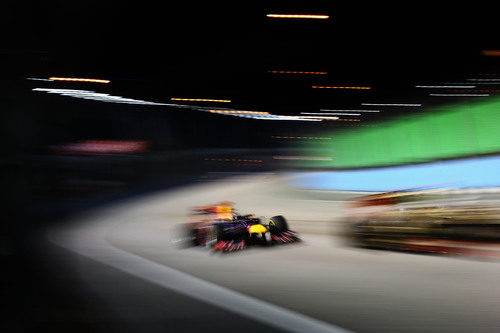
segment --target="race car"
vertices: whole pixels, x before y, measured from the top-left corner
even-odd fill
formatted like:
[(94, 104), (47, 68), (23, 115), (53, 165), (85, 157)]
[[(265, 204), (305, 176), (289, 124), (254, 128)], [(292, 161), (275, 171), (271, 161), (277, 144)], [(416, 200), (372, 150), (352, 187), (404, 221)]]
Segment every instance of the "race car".
[(345, 232), (346, 239), (349, 244), (357, 247), (426, 253), (464, 255), (500, 258), (500, 190), (493, 188), (450, 188), (422, 189), (394, 191), (363, 196), (351, 199), (348, 204), (346, 217)]
[(195, 207), (191, 215), (191, 221), (186, 224), (188, 235), (188, 242), (193, 246), (203, 246), (221, 252), (230, 252), (244, 249), (249, 246), (254, 245), (261, 245), (265, 246), (277, 244), (291, 243), (299, 241), (298, 234), (289, 229), (286, 219), (282, 216), (275, 216), (270, 218), (267, 224), (262, 223), (261, 218), (256, 218), (253, 214), (241, 215), (234, 209), (232, 202), (225, 201), (214, 205), (207, 206)]

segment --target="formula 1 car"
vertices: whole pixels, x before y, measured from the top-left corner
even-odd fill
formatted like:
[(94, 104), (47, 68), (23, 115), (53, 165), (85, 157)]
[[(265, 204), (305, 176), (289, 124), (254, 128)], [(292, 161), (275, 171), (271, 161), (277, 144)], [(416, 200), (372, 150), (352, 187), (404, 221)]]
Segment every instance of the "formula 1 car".
[(420, 189), (414, 190), (392, 191), (386, 193), (372, 194), (351, 199), (347, 207), (345, 235), (349, 244), (358, 247), (413, 252), (426, 253), (464, 255), (499, 258), (498, 246), (500, 242), (500, 191), (494, 188), (470, 188), (466, 189), (454, 188)]
[(238, 214), (233, 207), (233, 203), (225, 201), (216, 205), (199, 207), (195, 208), (191, 217), (191, 221), (186, 225), (188, 234), (188, 240), (191, 246), (202, 246), (211, 248), (215, 251), (224, 252), (230, 252), (244, 249), (248, 246), (257, 245), (261, 245), (265, 246), (277, 244), (291, 243), (299, 241), (298, 235), (294, 232), (289, 230), (287, 220), (282, 216), (275, 216), (269, 219), (267, 224), (262, 223), (261, 219), (253, 216), (253, 214), (243, 215)]

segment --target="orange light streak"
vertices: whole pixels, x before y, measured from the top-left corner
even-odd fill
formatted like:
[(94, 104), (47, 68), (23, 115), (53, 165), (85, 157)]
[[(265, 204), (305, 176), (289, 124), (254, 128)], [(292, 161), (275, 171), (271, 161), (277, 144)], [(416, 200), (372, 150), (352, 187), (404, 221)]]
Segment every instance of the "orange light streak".
[(193, 98), (171, 98), (172, 101), (186, 101), (205, 102), (215, 102), (226, 103), (230, 103), (231, 101), (232, 100), (227, 100), (211, 99)]
[(500, 50), (483, 50), (482, 53), (483, 55), (488, 56), (500, 56)]
[(51, 77), (48, 79), (55, 81), (72, 81), (83, 82), (102, 83), (110, 83), (110, 80), (97, 79), (79, 78), (73, 78), (55, 77)]
[(301, 14), (267, 14), (266, 16), (270, 18), (289, 18), (308, 19), (327, 19), (330, 17), (327, 15), (315, 15), (305, 14), (307, 15)]

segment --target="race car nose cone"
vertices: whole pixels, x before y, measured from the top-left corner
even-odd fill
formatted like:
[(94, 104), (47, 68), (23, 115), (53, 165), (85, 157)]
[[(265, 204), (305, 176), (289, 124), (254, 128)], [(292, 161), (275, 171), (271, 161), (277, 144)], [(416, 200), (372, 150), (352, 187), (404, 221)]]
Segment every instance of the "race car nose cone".
[(258, 224), (247, 227), (250, 234), (257, 233), (263, 233), (267, 232), (267, 228), (262, 225)]

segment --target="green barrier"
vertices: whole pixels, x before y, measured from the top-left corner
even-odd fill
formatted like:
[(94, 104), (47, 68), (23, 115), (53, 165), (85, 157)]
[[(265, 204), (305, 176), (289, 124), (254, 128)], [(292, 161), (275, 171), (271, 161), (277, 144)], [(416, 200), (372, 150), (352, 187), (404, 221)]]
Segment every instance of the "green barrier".
[(370, 127), (360, 128), (321, 134), (332, 138), (321, 142), (306, 143), (304, 147), (310, 149), (311, 153), (331, 157), (331, 160), (312, 160), (300, 165), (309, 167), (344, 168), (372, 167), (424, 162), (445, 158), (463, 157), (467, 156), (500, 152), (500, 98), (489, 97), (480, 101), (431, 108), (418, 115), (405, 116)]

